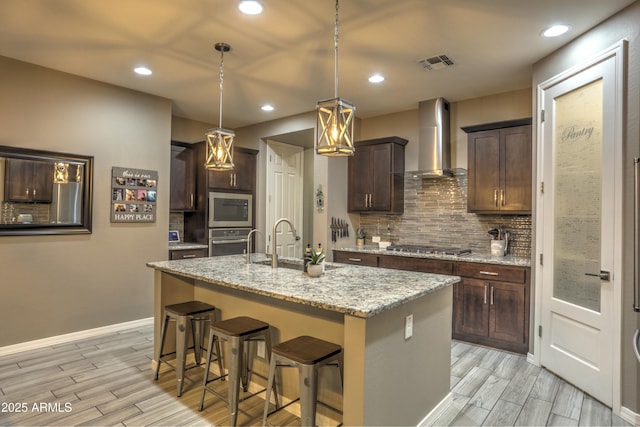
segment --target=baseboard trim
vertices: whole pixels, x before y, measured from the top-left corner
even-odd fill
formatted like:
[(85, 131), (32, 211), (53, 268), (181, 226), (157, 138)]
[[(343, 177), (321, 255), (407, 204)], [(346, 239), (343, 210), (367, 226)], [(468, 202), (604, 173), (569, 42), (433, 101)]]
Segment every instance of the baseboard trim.
[(428, 426), (434, 423), (448, 408), (453, 400), (453, 394), (449, 392), (436, 406), (432, 409), (418, 425), (419, 426)]
[(621, 418), (630, 423), (633, 425), (638, 426), (640, 425), (640, 414), (633, 411), (625, 407), (621, 407), (620, 415), (620, 419)]
[(31, 350), (49, 346), (61, 344), (81, 339), (93, 337), (105, 334), (138, 327), (147, 326), (153, 324), (153, 317), (141, 319), (85, 330), (62, 335), (45, 338), (2, 347), (0, 347), (0, 356), (8, 355)]

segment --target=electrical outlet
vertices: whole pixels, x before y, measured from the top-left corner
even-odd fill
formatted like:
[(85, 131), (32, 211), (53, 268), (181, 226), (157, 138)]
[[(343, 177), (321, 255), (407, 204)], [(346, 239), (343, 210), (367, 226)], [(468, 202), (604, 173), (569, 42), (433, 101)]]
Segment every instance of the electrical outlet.
[(266, 359), (266, 351), (265, 342), (263, 341), (257, 341), (257, 345), (256, 352), (257, 357), (264, 359)]
[(412, 314), (405, 316), (405, 331), (404, 336), (405, 340), (407, 340), (411, 338), (413, 334), (413, 316)]
[(379, 236), (372, 236), (372, 242), (375, 243), (379, 243), (381, 241), (381, 237)]

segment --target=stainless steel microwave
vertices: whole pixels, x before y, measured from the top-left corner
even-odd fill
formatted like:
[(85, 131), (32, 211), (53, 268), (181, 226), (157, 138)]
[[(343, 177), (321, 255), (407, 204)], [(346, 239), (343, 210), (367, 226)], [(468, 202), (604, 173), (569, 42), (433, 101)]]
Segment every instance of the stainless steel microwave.
[(229, 193), (217, 192), (209, 192), (209, 209), (208, 226), (212, 228), (217, 227), (253, 227), (252, 210), (252, 204), (253, 198), (252, 194)]

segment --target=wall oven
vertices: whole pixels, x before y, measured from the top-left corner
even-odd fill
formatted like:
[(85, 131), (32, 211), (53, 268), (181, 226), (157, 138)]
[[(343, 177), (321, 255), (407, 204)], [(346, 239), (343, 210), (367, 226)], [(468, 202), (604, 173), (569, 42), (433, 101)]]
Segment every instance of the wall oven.
[(231, 193), (217, 192), (209, 192), (209, 210), (208, 225), (210, 228), (219, 227), (252, 227), (253, 223), (252, 214), (253, 209), (252, 204), (253, 198), (252, 194)]
[(209, 256), (222, 256), (227, 255), (244, 254), (246, 251), (247, 239), (251, 228), (213, 228), (209, 230)]

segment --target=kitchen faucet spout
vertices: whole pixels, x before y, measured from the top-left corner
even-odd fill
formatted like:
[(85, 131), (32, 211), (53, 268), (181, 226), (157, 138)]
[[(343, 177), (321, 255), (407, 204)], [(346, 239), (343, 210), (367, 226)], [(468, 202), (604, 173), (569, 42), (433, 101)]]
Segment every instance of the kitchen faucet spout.
[(252, 237), (254, 233), (258, 233), (261, 232), (257, 229), (251, 229), (247, 236), (246, 253), (246, 264), (250, 264), (251, 262), (251, 253), (252, 241)]
[(274, 223), (272, 235), (273, 236), (272, 255), (272, 268), (278, 268), (278, 257), (276, 249), (277, 249), (277, 233), (276, 235), (278, 225), (282, 222), (288, 223), (291, 230), (295, 239), (299, 241), (295, 228), (290, 220), (286, 218), (281, 218), (277, 220)]

